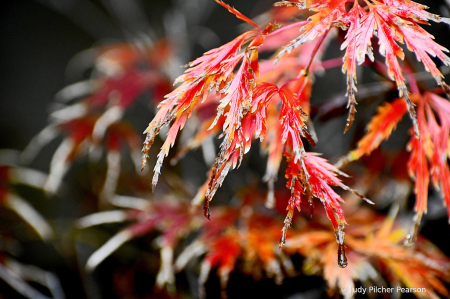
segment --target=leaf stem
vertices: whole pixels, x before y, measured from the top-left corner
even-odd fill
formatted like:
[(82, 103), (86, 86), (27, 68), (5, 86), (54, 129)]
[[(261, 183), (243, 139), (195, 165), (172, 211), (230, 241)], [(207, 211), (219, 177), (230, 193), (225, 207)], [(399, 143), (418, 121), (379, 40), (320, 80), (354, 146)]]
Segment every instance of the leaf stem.
[(306, 85), (307, 79), (309, 76), (309, 71), (313, 61), (317, 53), (325, 38), (330, 30), (327, 31), (327, 32), (322, 35), (319, 41), (316, 45), (311, 55), (311, 57), (306, 67), (302, 69), (296, 77), (284, 83), (280, 89), (285, 87), (285, 86), (291, 82), (298, 80), (302, 77), (305, 77), (303, 86), (297, 94), (298, 98), (302, 93)]
[(309, 23), (311, 21), (300, 21), (286, 26), (281, 28), (266, 35), (263, 37), (267, 38), (271, 37), (286, 30), (290, 29), (297, 26), (303, 26)]
[(414, 77), (414, 75), (411, 69), (411, 68), (407, 65), (404, 66), (405, 74), (409, 82), (410, 87), (413, 94), (420, 94), (420, 91), (416, 81)]

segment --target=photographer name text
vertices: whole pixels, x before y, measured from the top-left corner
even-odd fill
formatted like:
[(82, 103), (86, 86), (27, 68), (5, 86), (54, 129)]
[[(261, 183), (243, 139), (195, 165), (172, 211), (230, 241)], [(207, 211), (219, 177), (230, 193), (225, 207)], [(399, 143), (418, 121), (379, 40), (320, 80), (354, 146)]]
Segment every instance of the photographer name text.
[(415, 288), (393, 287), (384, 287), (372, 286), (374, 287), (364, 288), (366, 287), (350, 288), (342, 287), (341, 289), (341, 293), (344, 294), (350, 294), (357, 293), (362, 294), (371, 293), (382, 294), (403, 293), (426, 293), (426, 288)]

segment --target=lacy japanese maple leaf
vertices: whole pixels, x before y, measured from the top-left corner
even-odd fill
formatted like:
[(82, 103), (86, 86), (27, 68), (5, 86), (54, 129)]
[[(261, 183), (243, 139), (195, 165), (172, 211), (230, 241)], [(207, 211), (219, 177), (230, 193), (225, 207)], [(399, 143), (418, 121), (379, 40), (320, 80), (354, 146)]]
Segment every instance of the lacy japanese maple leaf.
[(450, 218), (450, 178), (449, 155), (450, 144), (449, 140), (450, 136), (450, 103), (446, 100), (432, 93), (426, 93), (419, 99), (418, 112), (419, 130), (424, 137), (419, 140), (413, 137), (407, 147), (412, 151), (408, 163), (408, 171), (410, 175), (415, 181), (415, 187), (416, 201), (414, 209), (416, 213), (416, 223), (410, 237), (410, 241), (414, 241), (416, 237), (422, 214), (427, 212), (428, 187), (431, 180), (435, 186), (441, 193)]
[[(288, 115), (282, 116), (280, 115), (292, 113), (292, 107), (296, 107), (297, 118), (300, 126), (291, 126), (293, 131), (299, 130), (301, 135), (309, 140), (312, 145), (316, 144), (314, 140), (306, 130), (306, 124), (312, 128), (312, 123), (309, 117), (310, 109), (310, 100), (313, 81), (313, 74), (322, 70), (320, 60), (322, 55), (326, 48), (327, 41), (332, 39), (331, 33), (325, 41), (316, 41), (302, 45), (294, 50), (276, 65), (278, 66), (274, 70), (272, 60), (262, 61), (260, 69), (261, 72), (260, 81), (274, 82), (283, 84), (283, 100), (280, 105), (280, 97), (276, 96), (274, 101), (270, 101), (267, 107), (265, 126), (266, 133), (262, 142), (261, 147), (268, 155), (268, 159), (266, 173), (263, 180), (267, 181), (269, 190), (266, 205), (268, 207), (275, 207), (274, 188), (274, 183), (278, 176), (278, 172), (285, 147), (285, 141), (283, 137), (290, 129), (286, 127), (290, 123), (283, 121), (291, 119)], [(293, 23), (281, 28), (273, 38), (267, 40), (261, 48), (261, 51), (282, 46), (297, 29), (297, 23)], [(303, 146), (300, 142), (296, 141), (297, 146), (292, 146), (289, 140), (286, 145), (289, 149), (296, 149), (298, 158), (298, 153), (303, 151)], [(258, 87), (263, 85), (271, 87), (271, 83), (259, 83)]]
[[(415, 186), (416, 201), (414, 209), (417, 214), (413, 231), (410, 236), (410, 241), (414, 241), (423, 213), (427, 213), (428, 190), (431, 181), (442, 194), (444, 204), (449, 210), (450, 196), (449, 143), (450, 133), (450, 105), (448, 101), (433, 93), (428, 92), (422, 95), (415, 94), (411, 97), (418, 105), (417, 117), (420, 139), (413, 136), (406, 147), (411, 152), (407, 167), (410, 177), (414, 180)], [(368, 126), (368, 132), (358, 143), (358, 147), (346, 155), (337, 163), (338, 167), (369, 154), (379, 146), (383, 140), (388, 138), (407, 110), (405, 103), (400, 98), (391, 103), (386, 103), (378, 109), (378, 113), (374, 116)]]
[[(205, 215), (209, 218), (209, 203), (230, 169), (238, 166), (242, 160), (244, 154), (250, 149), (251, 141), (265, 132), (265, 112), (267, 105), (275, 92), (285, 98), (292, 96), (287, 89), (279, 89), (271, 84), (256, 86), (256, 79), (259, 74), (258, 49), (263, 43), (264, 37), (277, 27), (271, 24), (263, 31), (255, 23), (221, 1), (216, 1), (225, 7), (239, 18), (257, 27), (257, 29), (246, 32), (223, 46), (209, 51), (189, 64), (190, 68), (174, 82), (182, 84), (170, 94), (166, 95), (166, 99), (159, 105), (160, 110), (144, 132), (147, 136), (144, 142), (142, 164), (145, 168), (149, 150), (161, 128), (173, 122), (159, 154), (154, 170), (153, 187), (156, 185), (163, 160), (168, 154), (170, 148), (174, 143), (178, 132), (192, 114), (197, 105), (203, 102), (208, 98), (210, 90), (215, 88), (216, 94), (221, 99), (218, 104), (216, 117), (210, 128), (214, 128), (219, 121), (223, 118), (222, 134), (223, 140), (220, 146), (220, 151), (213, 165), (207, 190), (205, 196)], [(289, 117), (290, 125), (298, 126), (290, 133), (295, 135), (295, 130), (304, 128), (303, 122), (295, 113), (285, 112)], [(295, 148), (301, 141), (295, 140)], [(286, 130), (285, 140), (289, 134)], [(238, 67), (237, 73), (233, 70)], [(245, 50), (240, 50), (246, 45)], [(303, 137), (307, 134), (302, 132)]]
[(278, 55), (278, 60), (282, 56), (305, 42), (310, 42), (329, 31), (332, 26), (348, 26), (346, 39), (342, 46), (346, 51), (344, 59), (343, 71), (347, 73), (347, 93), (349, 97), (348, 106), (350, 111), (345, 132), (349, 128), (353, 121), (356, 110), (356, 101), (355, 97), (356, 87), (356, 65), (364, 62), (366, 54), (373, 60), (371, 40), (375, 32), (378, 39), (380, 53), (386, 57), (386, 63), (389, 77), (396, 82), (400, 96), (405, 98), (410, 115), (413, 120), (416, 135), (420, 136), (413, 103), (409, 97), (402, 70), (397, 58), (404, 59), (404, 53), (398, 43), (406, 42), (408, 48), (416, 54), (417, 59), (423, 63), (427, 71), (431, 73), (438, 83), (448, 92), (450, 88), (442, 81), (443, 76), (429, 56), (438, 57), (445, 65), (450, 65), (450, 58), (443, 53), (449, 51), (433, 41), (433, 37), (418, 24), (426, 24), (428, 20), (450, 23), (448, 19), (424, 11), (426, 7), (408, 0), (398, 1), (394, 0), (366, 1), (367, 8), (360, 7), (359, 1), (353, 1), (353, 7), (347, 12), (345, 6), (349, 0), (326, 0), (321, 1), (278, 2), (276, 6), (296, 6), (302, 9), (308, 9), (317, 13), (310, 17), (310, 22), (301, 29), (301, 34), (282, 50)]
[[(229, 154), (235, 148), (230, 148), (241, 118), (245, 115), (249, 107), (255, 76), (258, 72), (256, 48), (262, 43), (261, 30), (254, 30), (245, 33), (222, 47), (211, 50), (189, 64), (190, 68), (174, 82), (183, 82), (178, 88), (166, 96), (166, 100), (160, 103), (158, 113), (149, 125), (145, 132), (147, 136), (144, 145), (142, 163), (145, 168), (149, 150), (155, 138), (163, 126), (174, 121), (159, 155), (155, 168), (155, 175), (153, 181), (153, 187), (157, 182), (159, 173), (164, 158), (175, 141), (179, 129), (182, 129), (187, 119), (192, 113), (195, 106), (206, 99), (211, 89), (216, 87), (216, 92), (223, 96), (221, 103), (218, 107), (217, 120), (227, 109), (227, 116), (224, 123), (224, 142), (222, 147), (224, 151), (230, 150)], [(239, 53), (242, 46), (250, 40), (250, 44), (245, 52)], [(242, 62), (238, 72), (234, 76), (233, 71), (239, 62)], [(230, 10), (236, 14), (236, 10)]]
[(286, 241), (285, 236), (287, 229), (291, 226), (294, 210), (296, 207), (300, 212), (301, 208), (301, 198), (302, 194), (308, 194), (309, 205), (313, 205), (311, 197), (319, 198), (324, 206), (327, 216), (331, 221), (336, 235), (336, 239), (339, 244), (338, 260), (341, 267), (347, 267), (347, 262), (345, 257), (344, 242), (344, 227), (347, 223), (344, 217), (339, 201), (343, 202), (342, 198), (329, 186), (338, 186), (345, 190), (350, 191), (371, 203), (371, 202), (351, 188), (343, 184), (336, 176), (338, 174), (344, 175), (337, 168), (329, 164), (326, 160), (308, 152), (299, 164), (293, 156), (288, 157), (288, 166), (286, 170), (287, 186), (291, 191), (291, 196), (289, 200), (287, 209), (288, 213), (284, 222), (283, 234), (280, 242), (280, 246), (284, 245)]
[[(266, 180), (273, 182), (273, 178), (277, 173), (281, 157), (282, 147), (290, 150), (294, 155), (296, 161), (301, 160), (304, 153), (303, 143), (301, 137), (307, 138), (314, 146), (314, 141), (306, 130), (306, 126), (303, 119), (305, 115), (300, 105), (300, 102), (295, 93), (285, 87), (279, 88), (271, 83), (260, 83), (255, 87), (251, 107), (248, 112), (242, 119), (240, 129), (236, 131), (236, 135), (242, 135), (245, 143), (237, 147), (239, 151), (235, 151), (229, 156), (219, 156), (218, 159), (228, 161), (225, 167), (215, 172), (216, 167), (213, 170), (212, 179), (206, 192), (205, 209), (207, 212), (208, 207), (207, 205), (223, 180), (223, 175), (227, 173), (231, 166), (235, 166), (242, 154), (250, 149), (250, 142), (253, 136), (262, 140), (266, 137), (267, 131), (267, 126), (266, 121), (270, 121), (269, 134), (269, 138), (270, 145), (263, 143), (263, 148), (267, 149), (269, 153), (268, 171), (266, 175)], [(269, 206), (273, 206), (273, 203), (269, 191)], [(235, 138), (232, 142), (233, 146), (240, 140)], [(281, 104), (281, 109), (275, 108)], [(268, 111), (269, 106), (272, 108)]]

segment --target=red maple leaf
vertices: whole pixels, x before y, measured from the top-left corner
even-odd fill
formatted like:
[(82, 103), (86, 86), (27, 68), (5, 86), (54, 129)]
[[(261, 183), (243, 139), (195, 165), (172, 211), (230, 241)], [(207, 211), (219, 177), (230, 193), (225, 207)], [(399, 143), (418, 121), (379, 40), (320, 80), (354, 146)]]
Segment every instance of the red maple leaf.
[(293, 156), (286, 153), (288, 160), (288, 166), (286, 170), (287, 187), (291, 189), (291, 197), (289, 200), (287, 209), (288, 213), (284, 222), (283, 235), (280, 242), (280, 246), (285, 244), (285, 235), (292, 222), (292, 219), (295, 206), (300, 212), (301, 208), (301, 194), (307, 194), (309, 203), (312, 207), (313, 205), (311, 197), (319, 198), (324, 206), (327, 216), (331, 221), (336, 234), (337, 241), (340, 245), (340, 252), (344, 252), (342, 258), (342, 262), (340, 259), (340, 265), (344, 267), (346, 266), (344, 259), (345, 254), (343, 246), (344, 238), (344, 227), (347, 222), (344, 217), (342, 208), (338, 202), (343, 202), (342, 198), (329, 186), (338, 186), (345, 190), (347, 190), (373, 204), (373, 203), (349, 187), (344, 184), (335, 176), (339, 175), (346, 175), (330, 164), (324, 159), (319, 157), (313, 153), (305, 153), (298, 162)]
[[(450, 169), (448, 159), (449, 159), (450, 137), (450, 105), (448, 101), (432, 93), (427, 93), (419, 98), (418, 113), (419, 129), (424, 138), (418, 139), (413, 137), (407, 147), (412, 151), (408, 165), (409, 174), (415, 181), (415, 189), (416, 197), (415, 210), (417, 214), (416, 225), (419, 223), (423, 213), (427, 213), (428, 186), (431, 179), (435, 186), (441, 191), (444, 202), (444, 206), (447, 206), (448, 214), (450, 220)], [(413, 232), (413, 239), (418, 232)]]
[[(347, 131), (354, 119), (356, 101), (355, 97), (356, 87), (356, 63), (361, 64), (366, 54), (372, 59), (371, 37), (377, 32), (380, 53), (386, 57), (386, 63), (389, 77), (396, 82), (400, 96), (405, 98), (410, 115), (413, 121), (416, 135), (420, 135), (413, 103), (409, 97), (401, 65), (397, 58), (404, 59), (404, 52), (398, 44), (405, 41), (409, 49), (415, 53), (417, 58), (433, 76), (439, 84), (449, 93), (450, 89), (442, 80), (443, 76), (429, 56), (438, 57), (445, 65), (450, 65), (450, 58), (443, 53), (449, 51), (433, 41), (433, 37), (417, 24), (426, 24), (429, 19), (438, 22), (442, 21), (449, 23), (448, 19), (443, 18), (425, 11), (426, 6), (407, 0), (384, 0), (373, 2), (367, 2), (367, 11), (359, 6), (358, 1), (336, 0), (320, 0), (322, 1), (278, 2), (276, 6), (296, 6), (302, 9), (308, 9), (317, 13), (310, 17), (311, 21), (301, 29), (301, 34), (289, 44), (278, 54), (277, 59), (304, 43), (310, 42), (329, 31), (332, 25), (349, 26), (345, 41), (341, 48), (347, 48), (343, 68), (347, 75), (349, 103), (350, 112), (345, 131)], [(353, 2), (353, 7), (347, 13), (345, 6), (347, 2)]]

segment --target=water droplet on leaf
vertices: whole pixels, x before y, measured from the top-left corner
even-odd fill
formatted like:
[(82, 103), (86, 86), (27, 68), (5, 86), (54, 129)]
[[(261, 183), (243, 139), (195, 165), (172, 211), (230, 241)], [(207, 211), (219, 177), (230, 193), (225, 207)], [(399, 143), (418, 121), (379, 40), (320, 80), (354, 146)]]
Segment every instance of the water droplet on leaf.
[(338, 263), (339, 267), (343, 268), (347, 267), (348, 263), (348, 262), (345, 251), (345, 245), (343, 244), (341, 245), (339, 245), (338, 254)]

